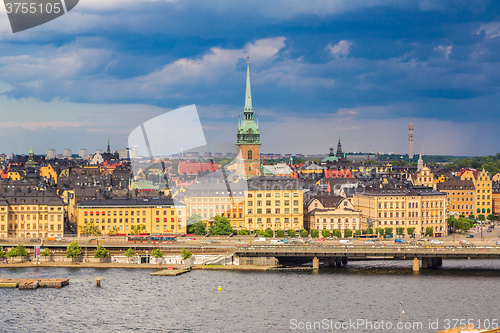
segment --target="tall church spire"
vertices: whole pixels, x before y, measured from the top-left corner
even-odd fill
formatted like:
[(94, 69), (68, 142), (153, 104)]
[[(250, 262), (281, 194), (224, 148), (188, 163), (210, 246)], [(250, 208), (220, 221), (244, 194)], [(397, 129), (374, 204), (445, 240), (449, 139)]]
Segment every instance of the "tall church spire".
[(249, 120), (254, 118), (253, 117), (253, 110), (251, 92), (250, 74), (249, 65), (249, 56), (247, 56), (247, 71), (246, 88), (245, 101), (244, 114), (244, 118)]
[(111, 153), (110, 148), (110, 141), (109, 136), (108, 134), (108, 138), (107, 153), (110, 154)]

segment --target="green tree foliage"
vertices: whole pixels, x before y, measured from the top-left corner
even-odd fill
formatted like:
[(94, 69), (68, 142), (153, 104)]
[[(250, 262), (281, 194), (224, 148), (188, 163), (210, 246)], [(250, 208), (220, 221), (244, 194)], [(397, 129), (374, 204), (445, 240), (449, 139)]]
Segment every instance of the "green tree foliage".
[(1, 250), (0, 251), (0, 257), (5, 257), (5, 252)]
[(426, 227), (425, 231), (425, 235), (428, 236), (432, 236), (434, 231), (433, 227)]
[(296, 231), (293, 229), (289, 229), (287, 232), (288, 236), (292, 238), (296, 237)]
[(274, 235), (274, 233), (272, 229), (268, 228), (267, 228), (264, 233), (264, 236), (268, 238), (272, 238)]
[(382, 228), (376, 228), (375, 231), (377, 235), (383, 236), (385, 233), (384, 229)]
[(203, 220), (202, 216), (197, 213), (193, 213), (190, 217), (187, 218), (187, 224), (188, 226), (201, 222)]
[(264, 231), (262, 230), (257, 230), (256, 233), (257, 235), (262, 236), (264, 235)]
[(465, 233), (466, 232), (471, 228), (471, 223), (469, 222), (463, 222), (462, 225), (462, 229)]
[(355, 235), (358, 236), (360, 236), (362, 234), (361, 229), (360, 231), (359, 229), (355, 231)]
[(325, 238), (330, 237), (331, 233), (328, 229), (323, 229), (322, 232), (322, 236), (325, 237)]
[(94, 222), (85, 222), (84, 225), (79, 226), (80, 228), (80, 232), (82, 235), (91, 236), (101, 236), (102, 234), (100, 230), (99, 226), (95, 225)]
[(245, 229), (241, 229), (240, 231), (239, 229), (239, 235), (249, 235), (250, 233), (250, 231)]
[(280, 229), (279, 228), (276, 232), (276, 234), (278, 238), (282, 238), (285, 237), (285, 231)]
[(500, 171), (500, 153), (495, 154), (497, 155), (491, 156), (483, 156), (463, 158), (455, 158), (454, 163), (446, 165), (447, 168), (459, 167), (462, 168), (473, 168), (479, 170), (484, 169), (492, 175), (494, 175)]
[(45, 248), (41, 253), (41, 255), (47, 257), (51, 256), (50, 250), (47, 248)]
[(12, 247), (5, 255), (6, 258), (14, 258), (18, 256), (19, 256), (19, 252), (17, 248), (18, 247)]
[(315, 229), (312, 229), (310, 232), (311, 237), (314, 238), (318, 238), (319, 236), (319, 231)]
[(225, 216), (220, 216), (218, 215), (214, 217), (214, 222), (212, 226), (210, 228), (210, 234), (213, 235), (229, 235), (233, 233), (233, 232), (232, 228), (230, 224), (230, 220)]
[(188, 260), (186, 259), (192, 258), (190, 257), (194, 254), (191, 251), (187, 250), (184, 248), (182, 248), (181, 252), (181, 256), (183, 260)]
[(487, 219), (491, 221), (495, 220), (495, 216), (493, 214), (489, 214), (487, 217)]
[(468, 218), (470, 219), (474, 219), (475, 218), (474, 214), (470, 214)]
[(309, 233), (308, 232), (307, 230), (303, 229), (301, 229), (299, 234), (301, 235), (299, 236), (304, 238), (307, 237)]
[(196, 235), (205, 235), (206, 233), (206, 227), (205, 223), (201, 222), (197, 222), (189, 226), (189, 230), (188, 231), (189, 233), (193, 233)]
[(396, 228), (396, 235), (398, 236), (402, 236), (404, 233), (404, 228), (400, 227)]
[(135, 255), (135, 251), (131, 248), (130, 248), (123, 254), (127, 257), (130, 258), (134, 256)]
[(80, 256), (81, 250), (81, 249), (77, 242), (75, 241), (70, 243), (67, 249), (66, 257), (69, 258), (75, 258), (79, 256)]
[(479, 215), (478, 215), (477, 219), (481, 221), (485, 221), (485, 215), (481, 214)]
[(332, 234), (333, 236), (338, 238), (341, 237), (341, 233), (339, 229), (334, 229), (333, 231), (332, 229)]
[(407, 228), (407, 233), (410, 237), (411, 236), (414, 234), (415, 228), (411, 227)]
[(350, 229), (345, 229), (344, 232), (344, 237), (352, 237), (353, 233), (354, 232)]
[(18, 256), (24, 257), (29, 255), (28, 254), (28, 253), (25, 246), (21, 244), (18, 244), (17, 248), (18, 252)]
[(372, 235), (373, 233), (373, 228), (369, 227), (368, 229), (367, 227), (367, 234)]
[(151, 252), (151, 256), (153, 256), (155, 258), (159, 258), (163, 257), (163, 254), (160, 249), (156, 248)]
[(385, 235), (392, 235), (393, 233), (393, 229), (391, 228), (386, 228), (384, 229)]
[(103, 245), (98, 245), (95, 251), (94, 252), (94, 258), (105, 258), (109, 257), (109, 251), (102, 246)]

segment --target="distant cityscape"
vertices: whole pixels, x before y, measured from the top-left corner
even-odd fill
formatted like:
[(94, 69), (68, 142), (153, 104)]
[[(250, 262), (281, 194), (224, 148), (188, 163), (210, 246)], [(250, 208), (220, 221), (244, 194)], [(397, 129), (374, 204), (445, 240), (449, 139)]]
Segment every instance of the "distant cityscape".
[(66, 148), (59, 154), (55, 149), (49, 149), (46, 155), (37, 155), (31, 149), (27, 155), (1, 155), (0, 187), (0, 238), (18, 237), (37, 238), (87, 234), (89, 230), (106, 235), (128, 235), (141, 234), (182, 235), (190, 233), (190, 224), (201, 223), (211, 227), (217, 216), (227, 218), (233, 231), (252, 234), (267, 231), (274, 235), (298, 232), (332, 234), (342, 237), (373, 235), (392, 237), (443, 237), (458, 230), (453, 219), (463, 219), (472, 222), (459, 224), (465, 231), (476, 221), (495, 220), (500, 212), (500, 173), (490, 174), (487, 170), (467, 168), (438, 164), (428, 167), (420, 155), (416, 163), (412, 163), (413, 124), (409, 125), (409, 155), (397, 157), (394, 161), (380, 159), (379, 154), (345, 154), (340, 140), (323, 156), (306, 156), (299, 154), (261, 154), (260, 129), (253, 110), (250, 86), (250, 69), (248, 64), (245, 105), (236, 128), (236, 153), (183, 152), (170, 156), (138, 158), (136, 148), (112, 151), (109, 138), (106, 148), (90, 154), (83, 148), (76, 154)]

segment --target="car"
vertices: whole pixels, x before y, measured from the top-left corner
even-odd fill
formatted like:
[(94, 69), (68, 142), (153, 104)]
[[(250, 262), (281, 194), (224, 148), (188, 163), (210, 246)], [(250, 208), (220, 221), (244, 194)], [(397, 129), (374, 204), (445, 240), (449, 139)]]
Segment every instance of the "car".
[(364, 244), (367, 245), (371, 245), (376, 242), (376, 239), (369, 239), (365, 241)]
[(419, 242), (426, 242), (430, 240), (426, 238), (422, 238), (416, 241)]
[(474, 234), (467, 234), (467, 238), (474, 238)]
[(59, 237), (54, 237), (55, 241), (66, 242), (67, 242), (67, 239), (66, 239)]
[(432, 241), (431, 239), (430, 244), (434, 244), (438, 245), (443, 244), (443, 242), (439, 240), (435, 239), (433, 240)]
[(472, 246), (474, 245), (470, 242), (466, 240), (462, 240), (458, 243), (461, 245), (468, 246)]
[(34, 238), (30, 239), (30, 242), (38, 242), (42, 241), (38, 238)]
[(500, 244), (500, 240), (498, 241), (496, 241), (496, 245), (499, 246)]
[(342, 245), (352, 245), (353, 243), (352, 241), (348, 240), (339, 240), (339, 244)]
[(492, 232), (493, 231), (490, 227), (489, 229), (488, 227), (487, 232)]
[(395, 243), (405, 244), (409, 243), (405, 240), (403, 239), (395, 239), (395, 241), (394, 239)]

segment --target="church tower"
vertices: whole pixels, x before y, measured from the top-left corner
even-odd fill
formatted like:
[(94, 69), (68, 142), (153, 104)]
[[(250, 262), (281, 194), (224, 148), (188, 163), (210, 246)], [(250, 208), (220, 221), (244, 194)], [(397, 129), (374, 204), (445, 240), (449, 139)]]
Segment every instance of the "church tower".
[(339, 137), (338, 143), (337, 146), (336, 158), (337, 157), (339, 161), (344, 159), (344, 155), (342, 149), (341, 141)]
[(249, 64), (249, 59), (247, 56), (247, 76), (246, 85), (245, 104), (243, 114), (244, 115), (240, 116), (237, 134), (237, 157), (239, 161), (237, 171), (241, 177), (248, 178), (261, 175), (260, 160), (260, 148), (261, 144), (260, 139), (260, 134), (258, 126), (258, 119), (255, 118), (252, 103)]

